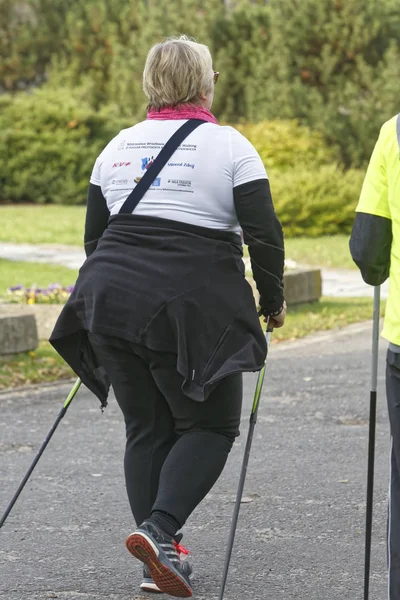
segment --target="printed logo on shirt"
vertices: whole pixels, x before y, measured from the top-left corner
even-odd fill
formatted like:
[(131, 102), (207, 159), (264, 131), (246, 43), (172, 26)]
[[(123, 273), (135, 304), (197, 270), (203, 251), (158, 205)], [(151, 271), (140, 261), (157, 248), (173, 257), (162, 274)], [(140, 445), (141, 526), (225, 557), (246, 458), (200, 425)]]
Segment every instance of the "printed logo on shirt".
[[(141, 160), (141, 167), (142, 171), (146, 171), (150, 168), (154, 161), (154, 157), (152, 156), (150, 157), (143, 157)], [(160, 187), (161, 183), (161, 178), (157, 177), (153, 182), (150, 187)], [(137, 176), (134, 180), (136, 184), (140, 181), (142, 177)]]
[(168, 182), (170, 184), (176, 185), (178, 187), (190, 188), (192, 186), (192, 182), (189, 180), (181, 180), (169, 179)]
[(127, 141), (125, 145), (125, 150), (140, 150), (149, 151), (150, 149), (161, 150), (164, 145), (164, 143), (158, 142), (131, 142)]
[(195, 168), (195, 164), (194, 163), (182, 162), (169, 162), (168, 165), (170, 167), (184, 167), (193, 169)]
[(113, 162), (112, 168), (125, 167), (129, 166), (133, 163), (129, 162), (115, 162), (114, 164)]
[(147, 170), (150, 168), (154, 161), (154, 157), (153, 156), (150, 158), (146, 157), (141, 159), (142, 163), (142, 167), (141, 165), (142, 171)]
[(125, 149), (126, 141), (127, 140), (122, 140), (124, 141), (121, 141), (117, 147), (118, 150), (123, 150)]
[[(161, 178), (159, 177), (157, 178), (156, 178), (150, 186), (151, 187), (160, 187), (161, 183)], [(143, 177), (136, 177), (134, 180), (137, 185)]]
[(115, 185), (124, 185), (128, 184), (128, 179), (123, 179), (115, 180), (116, 179), (112, 180), (112, 184)]

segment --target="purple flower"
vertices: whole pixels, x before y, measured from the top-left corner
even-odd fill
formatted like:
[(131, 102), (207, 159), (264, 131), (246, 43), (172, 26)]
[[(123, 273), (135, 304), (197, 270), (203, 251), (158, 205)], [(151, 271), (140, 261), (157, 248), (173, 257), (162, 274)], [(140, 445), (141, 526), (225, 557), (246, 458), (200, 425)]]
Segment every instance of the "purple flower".
[(67, 286), (63, 286), (59, 283), (52, 283), (54, 284), (49, 284), (47, 288), (33, 287), (26, 288), (22, 285), (10, 286), (7, 291), (11, 294), (10, 302), (18, 302), (31, 304), (42, 303), (50, 303), (54, 304), (59, 303), (64, 303), (68, 297), (74, 290), (74, 285)]
[(18, 291), (23, 289), (23, 285), (19, 284), (19, 285), (9, 287), (8, 290), (11, 292)]

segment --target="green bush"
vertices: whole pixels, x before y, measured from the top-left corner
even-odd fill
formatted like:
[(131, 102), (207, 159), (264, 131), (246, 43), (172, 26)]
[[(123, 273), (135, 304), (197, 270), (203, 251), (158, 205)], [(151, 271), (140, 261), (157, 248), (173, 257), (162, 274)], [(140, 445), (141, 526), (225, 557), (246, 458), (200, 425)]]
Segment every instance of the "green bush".
[(259, 152), (271, 180), (272, 193), (277, 213), (282, 223), (286, 237), (292, 237), (301, 235), (314, 236), (341, 233), (349, 233), (354, 219), (354, 212), (360, 192), (364, 175), (362, 170), (343, 170), (339, 163), (338, 151), (327, 144), (321, 134), (299, 124), (295, 121), (265, 121), (255, 124), (242, 124), (237, 126), (238, 130), (250, 140)]
[(0, 96), (0, 202), (23, 202), (77, 204), (85, 202), (89, 178), (96, 157), (107, 143), (126, 123), (122, 123), (115, 111), (110, 106), (97, 113), (77, 94), (65, 89), (53, 90), (42, 88), (31, 93), (21, 93), (15, 96)]
[(345, 171), (334, 165), (326, 165), (314, 170), (294, 170), (290, 172), (284, 172), (274, 171), (270, 176), (272, 194), (276, 211), (281, 222), (286, 236), (293, 237), (302, 235), (311, 236), (330, 235), (340, 233), (350, 233), (354, 218), (354, 213), (361, 189), (365, 171), (352, 169)]
[[(130, 125), (130, 120), (122, 120), (110, 105), (97, 112), (76, 92), (63, 89), (55, 90), (44, 87), (30, 94), (22, 93), (15, 96), (0, 96), (0, 202), (19, 202), (81, 204), (85, 202), (89, 178), (96, 157), (109, 140), (122, 128)], [(323, 235), (350, 231), (364, 173), (356, 170), (343, 171), (336, 164), (338, 155), (323, 140), (322, 136), (293, 121), (266, 121), (256, 124), (242, 124), (237, 127), (257, 147), (270, 176), (275, 205), (287, 235)]]
[(311, 131), (308, 127), (299, 125), (296, 121), (276, 120), (272, 121), (265, 121), (255, 124), (242, 124), (235, 126), (255, 147), (259, 153), (267, 170), (274, 169), (285, 170), (306, 167), (316, 168), (315, 167), (339, 161), (338, 153), (324, 141), (323, 136), (319, 133)]

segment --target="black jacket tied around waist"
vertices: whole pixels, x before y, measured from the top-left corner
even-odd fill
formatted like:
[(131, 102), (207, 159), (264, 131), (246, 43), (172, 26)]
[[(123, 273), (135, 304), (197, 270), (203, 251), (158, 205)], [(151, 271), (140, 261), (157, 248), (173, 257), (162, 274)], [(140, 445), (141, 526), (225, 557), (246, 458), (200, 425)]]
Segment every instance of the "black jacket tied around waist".
[(259, 321), (251, 288), (245, 278), (241, 241), (237, 234), (204, 228), (164, 219), (131, 215), (116, 215), (111, 218), (107, 228), (94, 251), (81, 267), (74, 291), (63, 309), (49, 340), (87, 387), (97, 395), (104, 407), (107, 402), (109, 384), (105, 371), (96, 361), (88, 340), (87, 332), (115, 336), (155, 351), (175, 353), (177, 357), (177, 369), (184, 378), (182, 390), (190, 399), (204, 402), (218, 380), (234, 372), (255, 371), (262, 368), (266, 354), (266, 343)]

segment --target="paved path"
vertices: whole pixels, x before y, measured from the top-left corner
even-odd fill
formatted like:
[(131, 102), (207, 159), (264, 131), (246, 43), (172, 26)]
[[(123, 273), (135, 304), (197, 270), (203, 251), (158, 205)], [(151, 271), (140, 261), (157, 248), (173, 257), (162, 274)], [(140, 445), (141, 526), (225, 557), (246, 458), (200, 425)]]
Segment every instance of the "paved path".
[[(63, 265), (72, 269), (79, 269), (85, 258), (84, 253), (82, 249), (69, 246), (57, 245), (40, 245), (22, 244), (0, 243), (0, 258), (24, 261), (50, 263)], [(365, 284), (357, 270), (322, 269), (323, 289), (323, 296), (342, 297), (373, 297), (373, 288)], [(388, 285), (386, 282), (382, 287), (382, 297), (387, 297), (388, 289)], [(249, 265), (249, 259), (247, 261)]]
[(0, 242), (0, 258), (17, 261), (35, 262), (42, 263), (57, 264), (65, 266), (72, 269), (79, 269), (85, 259), (85, 254), (82, 248), (72, 246), (53, 244), (38, 245), (30, 244), (17, 244)]
[[(225, 600), (362, 600), (363, 581), (364, 512), (368, 426), (370, 349), (371, 326), (362, 324), (334, 333), (324, 333), (304, 340), (272, 346), (245, 491), (248, 502), (243, 505)], [(122, 462), (124, 426), (114, 400), (102, 416), (95, 398), (85, 390), (79, 393), (0, 534), (0, 599), (7, 600), (145, 600), (151, 596), (138, 593), (139, 568), (124, 548), (124, 539), (133, 526), (124, 490)], [(248, 375), (245, 381), (245, 400), (242, 434), (233, 450), (222, 478), (191, 518), (186, 529), (184, 542), (191, 548), (196, 570), (195, 599), (216, 600), (244, 445), (255, 375)], [(0, 394), (0, 507), (4, 507), (20, 481), (71, 386), (64, 384)], [(386, 599), (385, 548), (388, 430), (383, 385), (384, 348), (381, 344), (377, 428), (376, 485), (373, 538), (371, 600)]]
[[(358, 270), (342, 269), (322, 269), (323, 291), (323, 296), (340, 297), (368, 297), (373, 298), (374, 292), (374, 287), (365, 284)], [(381, 287), (381, 294), (382, 298), (387, 298), (389, 289), (387, 280)]]

